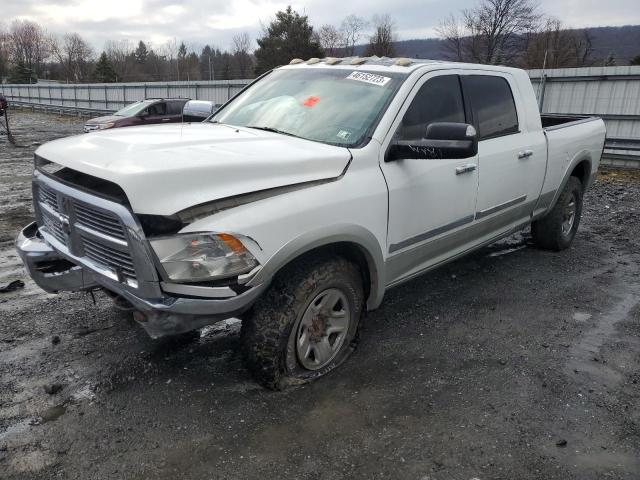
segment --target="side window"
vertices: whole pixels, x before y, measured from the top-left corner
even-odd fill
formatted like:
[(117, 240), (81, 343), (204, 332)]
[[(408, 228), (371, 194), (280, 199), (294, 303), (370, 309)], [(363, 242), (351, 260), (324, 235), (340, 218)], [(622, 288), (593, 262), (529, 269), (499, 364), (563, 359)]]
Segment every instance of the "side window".
[(181, 101), (172, 101), (167, 103), (167, 114), (172, 115), (181, 115), (183, 110), (183, 107), (185, 102)]
[(465, 123), (464, 105), (458, 75), (446, 75), (432, 78), (423, 85), (417, 93), (405, 114), (397, 132), (398, 139), (405, 140), (412, 140), (424, 138), (428, 125), (435, 122), (452, 122)]
[(149, 107), (149, 111), (150, 115), (165, 115), (166, 113), (166, 103), (162, 102), (154, 104), (153, 105)]
[(465, 92), (470, 100), (478, 130), (480, 139), (484, 139), (517, 133), (519, 130), (517, 113), (513, 95), (508, 82), (503, 77), (493, 76), (471, 75), (463, 78)]

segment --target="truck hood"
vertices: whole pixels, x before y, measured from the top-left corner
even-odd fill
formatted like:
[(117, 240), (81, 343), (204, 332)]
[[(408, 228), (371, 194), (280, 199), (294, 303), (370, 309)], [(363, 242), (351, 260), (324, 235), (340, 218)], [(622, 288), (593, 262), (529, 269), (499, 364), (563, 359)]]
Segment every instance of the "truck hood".
[(43, 145), (35, 152), (42, 158), (81, 172), (113, 182), (123, 189), (135, 213), (169, 215), (193, 206), (224, 198), (262, 190), (337, 177), (341, 175), (352, 157), (347, 148), (332, 146), (275, 133), (211, 123), (187, 123), (117, 129), (59, 139)]

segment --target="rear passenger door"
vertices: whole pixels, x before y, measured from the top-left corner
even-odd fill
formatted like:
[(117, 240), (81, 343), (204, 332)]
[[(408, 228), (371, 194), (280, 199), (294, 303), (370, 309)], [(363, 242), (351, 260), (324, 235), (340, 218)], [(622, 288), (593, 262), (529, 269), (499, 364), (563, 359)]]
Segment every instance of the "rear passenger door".
[(173, 100), (167, 102), (167, 118), (166, 122), (176, 123), (182, 121), (183, 110), (186, 100)]
[(480, 172), (476, 212), (476, 221), (495, 218), (492, 223), (496, 229), (527, 218), (532, 211), (539, 194), (544, 177), (546, 165), (546, 143), (542, 132), (528, 132), (525, 120), (526, 114), (515, 80), (508, 73), (488, 72), (484, 73), (462, 75), (462, 80), (465, 96), (471, 108), (473, 121), (479, 135), (479, 168)]

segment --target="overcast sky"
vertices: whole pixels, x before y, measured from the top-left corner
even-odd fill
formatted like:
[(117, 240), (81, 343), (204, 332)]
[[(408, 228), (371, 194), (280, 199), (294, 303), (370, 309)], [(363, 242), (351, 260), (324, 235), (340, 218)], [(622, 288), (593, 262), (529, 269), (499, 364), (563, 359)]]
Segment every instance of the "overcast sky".
[[(375, 14), (389, 13), (395, 21), (399, 39), (435, 37), (435, 28), (443, 18), (475, 4), (475, 0), (353, 0), (315, 0), (284, 2), (276, 0), (1, 0), (0, 5), (0, 22), (9, 23), (11, 19), (20, 18), (36, 21), (48, 31), (57, 34), (77, 32), (89, 40), (98, 51), (107, 39), (127, 39), (136, 42), (140, 39), (158, 46), (173, 38), (185, 41), (191, 48), (198, 48), (208, 43), (224, 49), (229, 47), (234, 34), (246, 30), (254, 39), (261, 31), (260, 24), (269, 22), (277, 10), (285, 8), (289, 2), (297, 11), (306, 13), (314, 26), (330, 23), (338, 25), (344, 16), (354, 13), (368, 18)], [(575, 27), (640, 24), (639, 0), (541, 0), (541, 12), (558, 17), (568, 26)]]

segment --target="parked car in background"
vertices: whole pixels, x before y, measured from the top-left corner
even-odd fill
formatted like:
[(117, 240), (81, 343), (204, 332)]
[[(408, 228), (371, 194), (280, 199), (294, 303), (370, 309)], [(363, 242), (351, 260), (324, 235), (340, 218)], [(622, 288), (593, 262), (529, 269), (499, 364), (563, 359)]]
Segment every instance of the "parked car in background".
[(0, 95), (0, 116), (3, 116), (5, 111), (8, 107), (8, 103), (5, 96), (1, 94)]
[(165, 123), (175, 123), (182, 122), (182, 112), (185, 105), (189, 100), (185, 98), (165, 99), (158, 98), (139, 101), (125, 107), (111, 115), (91, 119), (87, 121), (84, 127), (84, 133), (112, 128)]
[(213, 102), (201, 100), (190, 100), (184, 105), (183, 112), (183, 122), (201, 122), (216, 112), (220, 105), (214, 104)]

